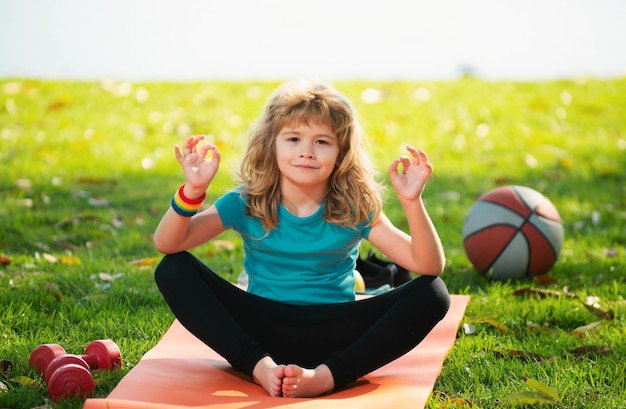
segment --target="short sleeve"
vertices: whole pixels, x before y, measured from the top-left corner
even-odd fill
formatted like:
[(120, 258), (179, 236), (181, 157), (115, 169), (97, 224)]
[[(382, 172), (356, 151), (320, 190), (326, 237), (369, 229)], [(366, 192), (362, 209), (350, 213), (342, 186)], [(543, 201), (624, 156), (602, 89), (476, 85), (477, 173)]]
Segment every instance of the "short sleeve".
[(230, 191), (219, 198), (215, 203), (216, 208), (221, 219), (223, 226), (227, 229), (232, 229), (239, 230), (240, 224), (242, 222), (245, 210), (244, 210), (245, 202), (241, 197), (241, 193), (239, 189), (235, 189)]
[(372, 228), (371, 224), (370, 226), (366, 225), (362, 230), (362, 237), (367, 240)]

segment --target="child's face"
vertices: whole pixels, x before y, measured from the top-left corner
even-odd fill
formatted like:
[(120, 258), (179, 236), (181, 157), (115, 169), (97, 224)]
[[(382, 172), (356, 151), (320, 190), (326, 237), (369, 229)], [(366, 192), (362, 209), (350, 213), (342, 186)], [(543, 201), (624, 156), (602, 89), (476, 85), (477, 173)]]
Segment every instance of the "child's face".
[(337, 137), (330, 127), (324, 124), (302, 124), (294, 126), (284, 126), (277, 136), (276, 145), (277, 163), (282, 176), (282, 185), (284, 189), (289, 183), (300, 188), (315, 187), (321, 187), (326, 188), (329, 178), (335, 167), (339, 153), (339, 149)]

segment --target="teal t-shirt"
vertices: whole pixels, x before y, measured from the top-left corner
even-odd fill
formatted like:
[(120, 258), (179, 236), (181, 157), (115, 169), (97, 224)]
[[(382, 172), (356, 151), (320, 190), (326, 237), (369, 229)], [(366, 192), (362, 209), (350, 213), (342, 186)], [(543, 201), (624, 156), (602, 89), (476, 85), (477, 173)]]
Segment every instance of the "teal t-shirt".
[(278, 211), (278, 226), (267, 234), (259, 220), (245, 214), (245, 202), (238, 188), (217, 199), (215, 205), (225, 228), (236, 230), (242, 237), (245, 253), (244, 268), (249, 278), (248, 291), (259, 296), (290, 304), (311, 305), (353, 301), (355, 297), (354, 286), (354, 271), (361, 239), (367, 238), (371, 229), (365, 222), (354, 229), (328, 223), (323, 220), (324, 205), (313, 215), (301, 218), (294, 215), (281, 205)]

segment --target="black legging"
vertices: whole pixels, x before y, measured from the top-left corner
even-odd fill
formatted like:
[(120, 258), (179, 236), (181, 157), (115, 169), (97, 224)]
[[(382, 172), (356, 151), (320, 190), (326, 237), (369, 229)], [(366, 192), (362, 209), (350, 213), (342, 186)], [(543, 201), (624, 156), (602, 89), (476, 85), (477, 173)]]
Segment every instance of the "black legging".
[(325, 363), (333, 375), (336, 389), (342, 387), (403, 355), (419, 344), (447, 312), (450, 302), (448, 291), (443, 281), (439, 277), (421, 276), (391, 291), (360, 301), (309, 306), (285, 304), (248, 293), (221, 278), (187, 251), (163, 257), (155, 272), (156, 282), (171, 310), (185, 328), (227, 360), (234, 368), (250, 376), (258, 360), (270, 355), (278, 364), (296, 364), (306, 368), (312, 368)]

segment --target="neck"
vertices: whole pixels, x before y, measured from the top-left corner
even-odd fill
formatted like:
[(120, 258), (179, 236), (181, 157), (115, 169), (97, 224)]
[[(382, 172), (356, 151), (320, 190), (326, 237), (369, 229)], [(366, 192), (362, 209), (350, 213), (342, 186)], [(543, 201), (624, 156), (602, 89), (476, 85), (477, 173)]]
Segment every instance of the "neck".
[(281, 191), (281, 202), (289, 212), (298, 217), (305, 217), (314, 214), (320, 207), (326, 196), (327, 186), (308, 189), (297, 188), (293, 186), (290, 187), (283, 184)]

